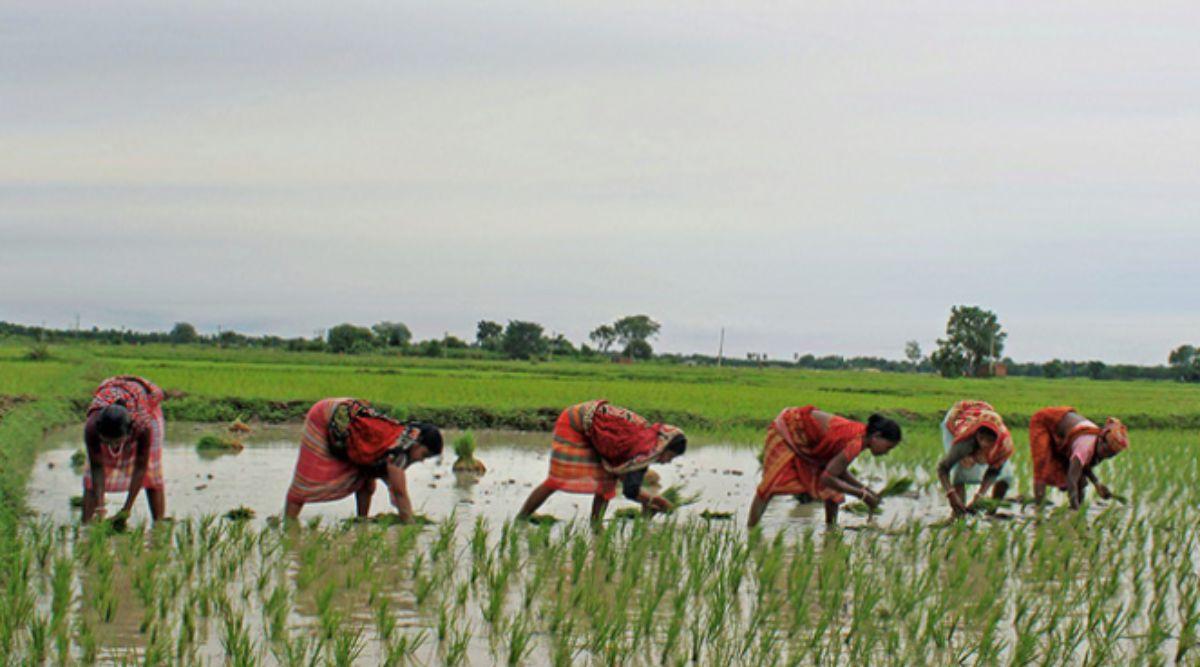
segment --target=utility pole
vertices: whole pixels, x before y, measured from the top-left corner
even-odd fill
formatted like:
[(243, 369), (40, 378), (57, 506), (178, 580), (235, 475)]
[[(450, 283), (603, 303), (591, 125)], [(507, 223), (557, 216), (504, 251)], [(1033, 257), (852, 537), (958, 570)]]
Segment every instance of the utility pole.
[(719, 369), (722, 365), (723, 359), (723, 350), (725, 335), (725, 330), (722, 326), (720, 334), (720, 339), (717, 362), (717, 366)]

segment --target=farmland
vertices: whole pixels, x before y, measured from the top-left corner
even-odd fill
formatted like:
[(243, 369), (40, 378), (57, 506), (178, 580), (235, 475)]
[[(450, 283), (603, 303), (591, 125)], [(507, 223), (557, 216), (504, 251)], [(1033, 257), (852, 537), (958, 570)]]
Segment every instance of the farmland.
[[(21, 345), (0, 346), (0, 485), (5, 497), (0, 646), (8, 661), (275, 664), (350, 663), (541, 664), (1198, 664), (1200, 615), (1200, 492), (1196, 489), (1200, 388), (1172, 383), (1018, 379), (950, 380), (921, 375), (603, 364), (460, 361), (146, 346), (55, 346), (48, 361), (27, 361)], [(766, 424), (782, 407), (806, 403), (859, 418), (878, 410), (899, 418), (907, 440), (886, 459), (860, 463), (874, 482), (905, 474), (922, 480), (921, 497), (938, 495), (927, 480), (942, 450), (935, 426), (948, 405), (964, 396), (992, 401), (1014, 427), (1019, 491), (1029, 492), (1025, 421), (1040, 406), (1069, 403), (1094, 416), (1119, 415), (1131, 425), (1133, 446), (1098, 472), (1128, 503), (1094, 502), (1087, 511), (1016, 509), (1008, 521), (975, 518), (949, 523), (942, 505), (900, 522), (853, 521), (840, 531), (826, 531), (815, 516), (748, 533), (739, 523), (701, 520), (696, 514), (632, 521), (608, 520), (596, 530), (564, 514), (554, 526), (516, 525), (508, 512), (462, 520), (454, 511), (438, 512), (431, 527), (359, 525), (323, 519), (292, 530), (219, 518), (226, 506), (153, 528), (138, 520), (126, 534), (22, 515), (25, 489), (47, 426), (77, 424), (91, 385), (118, 372), (140, 374), (186, 396), (167, 403), (171, 420), (294, 420), (318, 397), (352, 395), (451, 426), (544, 428), (564, 405), (599, 396), (688, 428), (699, 441), (745, 448), (746, 476), (731, 480), (740, 493), (715, 509), (739, 509), (757, 484), (752, 456)], [(489, 475), (478, 487), (504, 481)]]

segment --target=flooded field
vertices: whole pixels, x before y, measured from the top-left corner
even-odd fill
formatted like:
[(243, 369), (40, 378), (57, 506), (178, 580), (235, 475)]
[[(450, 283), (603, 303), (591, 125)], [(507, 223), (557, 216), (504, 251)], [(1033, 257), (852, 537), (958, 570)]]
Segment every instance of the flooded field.
[[(70, 468), (80, 429), (52, 433), (30, 479), (29, 503), (38, 516), (25, 523), (22, 552), (12, 555), (29, 575), (13, 609), (0, 616), (0, 643), (17, 617), (30, 627), (25, 651), (33, 662), (69, 657), (68, 661), (141, 664), (351, 664), (762, 665), (789, 664), (1198, 664), (1194, 647), (1200, 624), (1197, 578), (1200, 548), (1192, 452), (1176, 448), (1149, 449), (1136, 470), (1140, 493), (1127, 503), (1095, 503), (1085, 513), (1013, 507), (1007, 520), (972, 519), (946, 524), (947, 509), (925, 472), (867, 459), (855, 465), (859, 477), (876, 485), (901, 474), (915, 477), (916, 492), (885, 501), (885, 514), (872, 520), (843, 513), (844, 530), (825, 531), (820, 506), (779, 497), (772, 504), (760, 533), (741, 528), (759, 474), (755, 448), (707, 443), (659, 470), (663, 485), (683, 483), (701, 499), (673, 516), (589, 526), (587, 497), (558, 494), (541, 509), (561, 520), (547, 527), (510, 523), (521, 501), (547, 471), (548, 435), (480, 431), (478, 456), (490, 469), (480, 480), (459, 479), (450, 471), (453, 456), (409, 468), (414, 504), (435, 523), (424, 527), (351, 524), (353, 499), (305, 508), (306, 525), (287, 530), (269, 527), (265, 517), (279, 513), (299, 445), (296, 427), (261, 429), (240, 453), (209, 458), (198, 455), (194, 442), (212, 426), (183, 424), (172, 427), (164, 456), (171, 521), (150, 529), (142, 504), (128, 533), (114, 534), (102, 526), (82, 530), (67, 498), (80, 492), (80, 473)], [(254, 521), (230, 521), (217, 516), (242, 504), (257, 512)], [(734, 521), (704, 521), (704, 510), (735, 512)], [(383, 490), (376, 494), (374, 512), (389, 511)]]
[[(245, 439), (246, 448), (239, 452), (215, 455), (197, 452), (196, 440), (215, 429), (205, 424), (171, 424), (168, 429), (163, 461), (169, 515), (179, 518), (219, 514), (243, 505), (255, 511), (258, 524), (280, 513), (297, 457), (301, 428), (297, 425), (261, 427)], [(498, 522), (512, 517), (532, 488), (544, 480), (548, 467), (550, 437), (546, 434), (509, 431), (476, 431), (480, 458), (489, 469), (483, 477), (456, 474), (451, 471), (454, 455), (449, 451), (440, 459), (415, 464), (407, 470), (415, 510), (436, 520), (454, 513), (460, 522), (472, 522), (478, 515)], [(684, 483), (688, 492), (701, 494), (699, 502), (681, 509), (682, 516), (697, 515), (705, 511), (734, 512), (737, 523), (744, 524), (760, 471), (757, 447), (702, 443), (672, 463), (654, 468), (661, 478), (660, 487)], [(27, 502), (38, 515), (60, 523), (78, 520), (78, 510), (70, 508), (69, 497), (82, 493), (82, 469), (72, 469), (71, 456), (81, 449), (81, 426), (51, 432), (31, 476)], [(918, 518), (945, 518), (944, 504), (938, 494), (891, 498), (874, 522), (886, 526)], [(801, 504), (781, 498), (771, 505), (763, 521), (766, 528), (823, 520), (821, 504)], [(562, 519), (587, 518), (591, 497), (558, 493), (539, 511)], [(344, 519), (354, 514), (354, 498), (305, 506), (303, 518)], [(372, 514), (392, 511), (382, 482), (373, 499)], [(882, 483), (884, 470), (865, 457), (860, 467), (867, 479)], [(124, 500), (124, 494), (108, 494), (108, 506), (115, 511)], [(146, 503), (139, 502), (133, 520), (149, 520)], [(610, 506), (610, 513), (622, 507), (637, 507), (619, 496)], [(845, 513), (841, 519), (847, 526), (865, 522), (864, 518)], [(923, 483), (930, 481), (923, 471), (906, 471)], [(459, 434), (447, 431), (448, 444)]]

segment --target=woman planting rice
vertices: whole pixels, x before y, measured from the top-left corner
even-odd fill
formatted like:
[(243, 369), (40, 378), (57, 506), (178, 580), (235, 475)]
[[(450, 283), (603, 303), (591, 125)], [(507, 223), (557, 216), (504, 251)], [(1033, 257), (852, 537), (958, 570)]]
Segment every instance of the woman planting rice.
[(651, 423), (636, 413), (601, 400), (594, 400), (569, 407), (560, 415), (555, 425), (548, 478), (532, 492), (519, 512), (519, 518), (528, 518), (556, 491), (594, 495), (591, 516), (594, 521), (603, 518), (608, 502), (615, 496), (617, 480), (621, 481), (625, 498), (641, 503), (645, 512), (667, 512), (673, 509), (672, 504), (661, 496), (652, 495), (642, 488), (647, 469), (651, 463), (666, 463), (686, 451), (687, 440), (682, 431), (670, 425)]
[(1113, 494), (1095, 477), (1094, 466), (1128, 448), (1129, 442), (1127, 429), (1118, 418), (1109, 417), (1103, 429), (1076, 412), (1072, 407), (1062, 406), (1043, 409), (1033, 415), (1030, 425), (1030, 442), (1033, 466), (1035, 500), (1040, 504), (1044, 499), (1046, 487), (1050, 485), (1068, 492), (1071, 507), (1076, 509), (1082, 504), (1086, 483), (1091, 482), (1100, 498), (1107, 499)]
[(771, 498), (776, 495), (803, 495), (824, 500), (827, 525), (836, 525), (839, 506), (844, 500), (844, 493), (861, 498), (872, 510), (880, 504), (880, 497), (856, 479), (849, 471), (849, 465), (866, 446), (875, 456), (883, 456), (898, 444), (902, 438), (901, 429), (895, 421), (874, 413), (865, 424), (820, 411), (810, 405), (784, 409), (768, 428), (763, 461), (763, 476), (750, 509), (748, 526), (753, 527), (758, 524)]
[(368, 517), (377, 479), (386, 479), (391, 501), (402, 521), (412, 521), (413, 511), (404, 470), (411, 464), (442, 453), (443, 443), (440, 431), (430, 424), (399, 422), (373, 409), (365, 402), (349, 398), (332, 398), (317, 402), (308, 412), (299, 455), (292, 483), (287, 493), (285, 515), (289, 519), (297, 518), (304, 504), (337, 500), (355, 493), (358, 517)]
[[(974, 510), (978, 502), (992, 489), (994, 499), (1002, 500), (1013, 483), (1012, 465), (1010, 461), (1014, 448), (1011, 436), (1001, 417), (990, 404), (982, 401), (966, 400), (957, 403), (948, 411), (941, 425), (943, 444), (945, 455), (937, 467), (937, 474), (955, 515), (960, 516)], [(967, 484), (980, 486), (971, 504), (965, 504), (965, 488)]]
[(164, 425), (161, 404), (165, 396), (160, 388), (144, 378), (132, 376), (118, 376), (104, 380), (97, 389), (87, 412), (84, 436), (90, 471), (84, 475), (83, 523), (89, 522), (103, 506), (105, 492), (127, 492), (126, 501), (114, 520), (123, 520), (129, 516), (139, 492), (144, 488), (152, 517), (157, 522), (165, 513), (165, 492), (161, 459)]

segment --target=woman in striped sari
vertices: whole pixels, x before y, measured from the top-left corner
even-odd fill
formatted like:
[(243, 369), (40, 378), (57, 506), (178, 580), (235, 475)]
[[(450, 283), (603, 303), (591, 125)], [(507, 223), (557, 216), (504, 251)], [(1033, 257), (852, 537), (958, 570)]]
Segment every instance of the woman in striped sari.
[(670, 425), (651, 423), (636, 413), (601, 400), (594, 400), (569, 407), (559, 416), (554, 429), (549, 474), (546, 480), (533, 490), (519, 512), (519, 518), (528, 518), (556, 491), (593, 495), (592, 520), (602, 519), (609, 501), (616, 495), (616, 482), (621, 481), (624, 497), (642, 504), (645, 512), (665, 512), (674, 509), (667, 500), (642, 489), (645, 473), (652, 463), (666, 463), (686, 451), (687, 441), (682, 431)]
[(390, 498), (402, 521), (409, 521), (414, 516), (405, 471), (411, 464), (442, 453), (443, 443), (440, 431), (434, 426), (417, 422), (407, 423), (392, 419), (372, 408), (365, 402), (349, 398), (331, 398), (317, 402), (307, 414), (301, 446), (292, 482), (286, 496), (285, 515), (286, 519), (296, 519), (306, 503), (335, 501), (355, 494), (357, 517), (368, 517), (377, 479), (385, 479)]
[(876, 456), (883, 456), (898, 444), (902, 438), (901, 429), (896, 422), (877, 414), (871, 416), (866, 424), (821, 411), (810, 405), (784, 409), (768, 427), (763, 462), (763, 476), (750, 509), (748, 527), (754, 527), (758, 524), (772, 497), (776, 495), (803, 495), (824, 500), (826, 524), (836, 525), (839, 508), (847, 493), (860, 498), (873, 509), (880, 503), (880, 497), (854, 477), (849, 470), (850, 463), (866, 448)]

